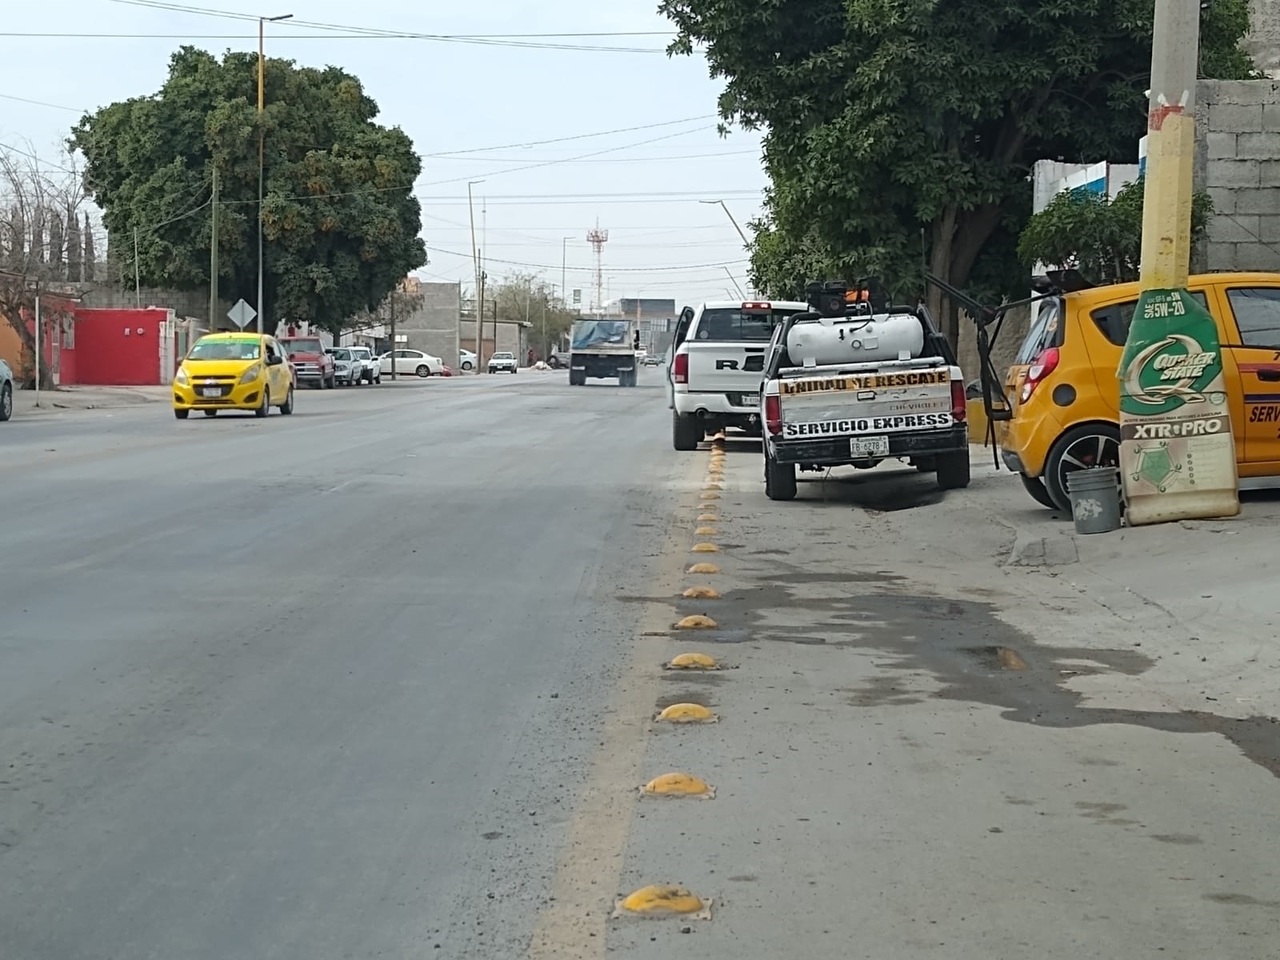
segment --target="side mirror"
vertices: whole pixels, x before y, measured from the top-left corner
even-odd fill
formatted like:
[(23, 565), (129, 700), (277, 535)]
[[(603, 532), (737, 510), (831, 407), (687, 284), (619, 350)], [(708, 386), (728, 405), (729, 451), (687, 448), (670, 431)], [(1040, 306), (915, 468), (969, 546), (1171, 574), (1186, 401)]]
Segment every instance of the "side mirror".
[(275, 366), (283, 364), (283, 357), (276, 355), (268, 355), (266, 362), (267, 366)]

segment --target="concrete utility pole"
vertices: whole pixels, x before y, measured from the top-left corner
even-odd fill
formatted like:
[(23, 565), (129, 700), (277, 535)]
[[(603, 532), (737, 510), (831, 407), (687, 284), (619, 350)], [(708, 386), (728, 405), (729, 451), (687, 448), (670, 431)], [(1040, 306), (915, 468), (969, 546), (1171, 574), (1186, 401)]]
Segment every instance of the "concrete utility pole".
[(476, 356), (475, 367), (475, 372), (480, 373), (482, 358), (482, 332), (483, 296), (479, 250), (476, 240), (474, 209), (472, 187), (477, 184), (485, 182), (482, 180), (469, 181), (467, 186), (471, 236), (475, 282), (475, 338), (474, 351)]
[(392, 366), (391, 367), (391, 377), (392, 381), (397, 381), (397, 355), (398, 347), (396, 339), (396, 313), (395, 309), (397, 288), (393, 288), (389, 297), (389, 322)]
[(263, 214), (265, 177), (265, 132), (262, 124), (265, 102), (265, 69), (264, 46), (265, 22), (276, 22), (292, 18), (292, 13), (273, 17), (259, 17), (258, 83), (257, 88), (258, 138), (258, 190), (257, 199), (258, 221), (257, 302), (257, 333), (262, 334), (264, 330), (264, 218)]
[(1186, 290), (1189, 270), (1195, 138), (1195, 92), (1198, 66), (1200, 0), (1156, 0), (1155, 10), (1144, 203), (1140, 296), (1119, 371), (1121, 428), (1119, 463), (1126, 496), (1126, 522), (1132, 526), (1177, 520), (1235, 516), (1239, 510), (1236, 458), (1216, 322)]
[[(711, 205), (718, 205), (722, 208), (742, 240), (744, 247), (749, 253), (751, 244), (746, 235), (729, 209), (724, 200), (701, 200), (699, 203)], [(737, 286), (736, 280), (733, 285)]]
[(218, 303), (219, 277), (218, 242), (218, 230), (220, 199), (220, 184), (216, 158), (213, 163), (212, 178), (211, 213), (210, 293), (209, 310), (209, 333), (215, 332)]

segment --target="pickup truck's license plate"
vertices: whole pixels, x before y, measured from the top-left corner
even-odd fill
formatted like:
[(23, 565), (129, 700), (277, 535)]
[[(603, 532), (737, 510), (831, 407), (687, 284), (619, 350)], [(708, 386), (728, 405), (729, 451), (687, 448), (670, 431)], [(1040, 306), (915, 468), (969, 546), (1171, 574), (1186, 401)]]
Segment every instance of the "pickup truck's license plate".
[(889, 456), (889, 439), (887, 435), (878, 437), (855, 437), (850, 439), (851, 449), (851, 454), (856, 457), (875, 456)]
[(221, 396), (221, 389), (218, 387), (207, 387), (202, 390), (202, 395), (207, 398), (215, 398)]
[(746, 394), (742, 394), (740, 398), (740, 405), (751, 407), (758, 407), (760, 398), (758, 393), (750, 393)]

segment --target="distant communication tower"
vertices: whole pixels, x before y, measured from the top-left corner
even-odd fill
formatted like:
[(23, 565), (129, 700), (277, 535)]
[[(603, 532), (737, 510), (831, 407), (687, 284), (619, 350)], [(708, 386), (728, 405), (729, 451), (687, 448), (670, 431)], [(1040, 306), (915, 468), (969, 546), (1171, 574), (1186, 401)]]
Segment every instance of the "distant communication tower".
[(602, 316), (604, 312), (603, 291), (603, 248), (609, 237), (608, 230), (601, 230), (598, 225), (587, 233), (587, 240), (592, 246), (595, 258), (595, 301), (597, 317)]

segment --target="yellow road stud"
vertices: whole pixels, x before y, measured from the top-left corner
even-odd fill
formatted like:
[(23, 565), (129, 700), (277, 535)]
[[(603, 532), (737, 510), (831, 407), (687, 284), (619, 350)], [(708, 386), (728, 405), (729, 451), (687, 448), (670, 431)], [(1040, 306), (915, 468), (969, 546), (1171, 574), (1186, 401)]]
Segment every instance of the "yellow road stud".
[(701, 614), (697, 614), (684, 617), (675, 624), (675, 629), (715, 629), (718, 625), (716, 621), (709, 617)]
[(614, 918), (630, 916), (648, 918), (659, 917), (679, 917), (710, 920), (711, 901), (704, 901), (681, 886), (664, 884), (645, 886), (616, 903)]
[(665, 797), (688, 797), (702, 799), (714, 799), (715, 789), (705, 781), (691, 774), (680, 772), (669, 772), (653, 779), (640, 788), (641, 795)]
[(689, 703), (679, 703), (668, 706), (655, 717), (655, 721), (674, 723), (709, 723), (716, 722), (717, 718), (711, 710), (701, 704)]
[(703, 670), (713, 670), (718, 669), (718, 662), (707, 654), (693, 652), (677, 655), (666, 665), (670, 669)]

